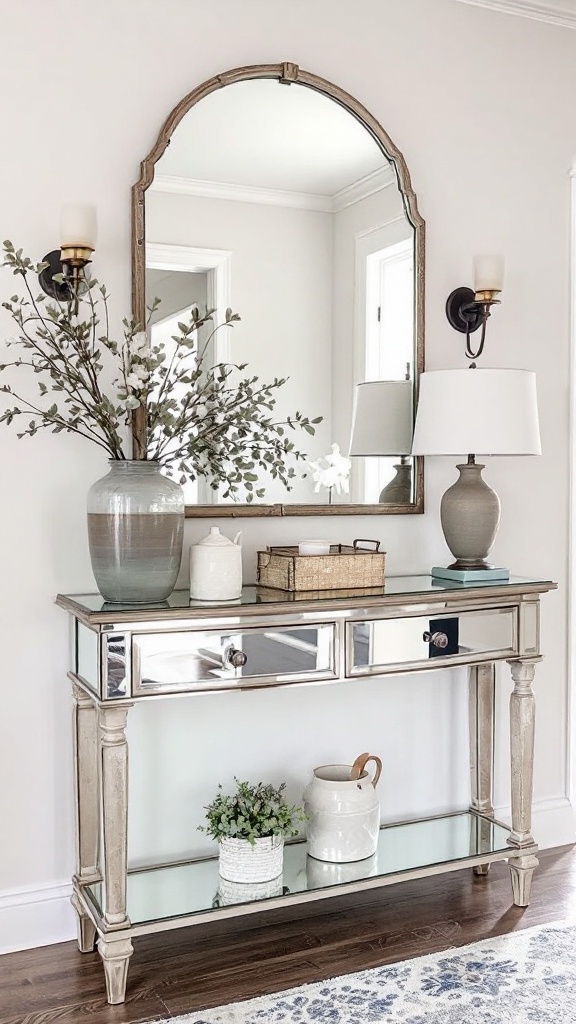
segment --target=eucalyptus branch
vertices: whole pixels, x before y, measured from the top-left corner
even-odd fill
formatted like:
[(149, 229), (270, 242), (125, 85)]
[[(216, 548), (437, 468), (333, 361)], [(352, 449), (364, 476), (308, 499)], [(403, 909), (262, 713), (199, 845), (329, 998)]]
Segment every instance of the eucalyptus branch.
[[(197, 366), (202, 364), (210, 344), (216, 333), (221, 327), (230, 325), (231, 321), (227, 318), (224, 323), (216, 326), (207, 339), (201, 352), (197, 350), (196, 354), (192, 348), (182, 353), (178, 347), (174, 349), (166, 375), (162, 380), (156, 400), (156, 404), (161, 405), (169, 381), (173, 387), (173, 383), (178, 383), (180, 378), (172, 378), (173, 365), (177, 357), (183, 363), (189, 357), (194, 359)], [(203, 317), (192, 317), (192, 323), (188, 329), (185, 324), (185, 337), (196, 334), (202, 326), (213, 318), (214, 310), (207, 310)], [(189, 370), (185, 369), (181, 376), (186, 376)], [(149, 429), (155, 425), (149, 421)], [(227, 310), (227, 316), (230, 312), (232, 318), (231, 310)]]
[[(50, 410), (44, 410), (37, 407), (29, 401), (12, 390), (6, 391), (6, 388), (0, 388), (17, 401), (24, 404), (27, 408), (41, 417), (41, 423), (30, 425), (28, 429), (18, 434), (19, 438), (28, 435), (33, 436), (38, 430), (56, 426), (61, 430), (75, 433), (86, 438), (101, 447), (115, 458), (123, 458), (123, 454), (117, 454), (101, 439), (94, 433), (86, 433), (77, 427), (70, 421), (66, 421), (56, 414), (52, 414)], [(0, 416), (0, 422), (5, 421), (11, 422), (14, 417), (23, 414), (22, 410), (15, 408), (12, 410), (8, 410)]]
[[(12, 359), (0, 366), (0, 373), (28, 373), (37, 384), (41, 397), (53, 403), (45, 408), (13, 391), (10, 385), (0, 386), (0, 392), (11, 395), (19, 405), (0, 412), (0, 421), (10, 425), (16, 417), (31, 412), (35, 417), (18, 437), (32, 436), (41, 429), (67, 430), (94, 442), (114, 459), (123, 459), (123, 435), (130, 437), (133, 410), (146, 409), (148, 444), (143, 457), (158, 460), (165, 469), (184, 480), (204, 477), (212, 488), (235, 500), (241, 490), (249, 501), (264, 494), (263, 476), (281, 481), (289, 490), (296, 473), (295, 464), (308, 456), (288, 435), (288, 430), (312, 434), (321, 417), (311, 419), (299, 412), (278, 418), (275, 413), (277, 396), (287, 379), (275, 378), (267, 384), (254, 375), (242, 376), (246, 363), (213, 362), (210, 353), (215, 333), (241, 319), (229, 309), (200, 344), (199, 330), (214, 319), (215, 310), (193, 308), (185, 321), (178, 323), (178, 335), (148, 347), (145, 334), (159, 301), (151, 305), (144, 329), (133, 318), (123, 320), (124, 338), (119, 343), (109, 336), (108, 294), (93, 278), (77, 301), (47, 303), (34, 297), (27, 275), (43, 270), (8, 241), (4, 243), (4, 265), (24, 279), (25, 297), (14, 296), (4, 304), (18, 328), (18, 337), (9, 343), (26, 349), (25, 358)], [(102, 373), (112, 380), (110, 388), (101, 389)]]
[[(23, 325), (28, 322), (28, 318), (17, 322), (31, 347), (48, 363), (50, 376), (58, 381), (58, 387), (62, 390), (73, 400), (80, 402), (88, 416), (95, 419), (103, 433), (111, 441), (111, 450), (117, 449), (119, 440), (117, 433), (111, 428), (105, 416), (98, 412), (102, 401), (102, 397), (96, 381), (96, 388), (93, 392), (91, 378), (86, 379), (80, 370), (73, 366), (59, 350), (55, 340), (53, 341), (56, 351), (55, 356), (50, 356), (35, 339), (30, 336)], [(91, 407), (83, 396), (82, 391), (86, 392), (95, 404)], [(56, 358), (62, 359), (63, 367), (58, 366)], [(38, 318), (44, 323), (43, 317)]]
[[(25, 286), (27, 290), (38, 320), (42, 322), (45, 327), (46, 325), (44, 319), (43, 319), (39, 310), (35, 299), (29, 285), (28, 281), (27, 272), (22, 274)], [(53, 342), (55, 341), (54, 336), (51, 331), (47, 328)]]

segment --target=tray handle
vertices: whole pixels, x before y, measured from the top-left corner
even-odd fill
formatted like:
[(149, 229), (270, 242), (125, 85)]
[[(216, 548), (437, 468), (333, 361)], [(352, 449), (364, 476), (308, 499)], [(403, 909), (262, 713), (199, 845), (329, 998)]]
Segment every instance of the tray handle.
[(374, 551), (378, 553), (380, 546), (381, 541), (372, 539), (355, 539), (353, 542), (353, 547), (355, 552), (359, 550), (361, 551), (365, 549), (358, 546), (367, 544), (371, 545), (375, 545)]

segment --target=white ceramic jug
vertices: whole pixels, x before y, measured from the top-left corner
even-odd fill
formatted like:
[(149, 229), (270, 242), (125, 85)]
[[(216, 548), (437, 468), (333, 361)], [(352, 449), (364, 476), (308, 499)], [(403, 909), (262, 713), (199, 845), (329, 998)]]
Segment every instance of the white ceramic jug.
[(241, 595), (242, 583), (241, 532), (237, 533), (233, 541), (221, 534), (218, 527), (211, 527), (208, 535), (190, 548), (190, 594), (192, 599), (208, 601), (225, 601), (238, 599)]
[[(361, 860), (373, 856), (376, 851), (380, 824), (380, 806), (375, 790), (383, 764), (378, 756), (364, 753), (357, 758), (353, 765), (327, 765), (316, 768), (313, 773), (313, 778), (304, 791), (304, 809), (308, 819), (307, 826), (308, 854), (316, 859), (334, 863), (346, 863)], [(377, 765), (374, 779), (370, 778), (365, 766), (371, 760)]]

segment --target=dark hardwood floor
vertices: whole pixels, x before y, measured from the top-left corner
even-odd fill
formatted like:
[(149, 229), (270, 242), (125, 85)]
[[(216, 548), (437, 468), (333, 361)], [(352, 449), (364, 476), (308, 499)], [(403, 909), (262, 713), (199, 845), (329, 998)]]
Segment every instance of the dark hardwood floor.
[(542, 853), (534, 880), (531, 906), (523, 911), (512, 906), (508, 867), (502, 864), (493, 865), (488, 879), (476, 878), (467, 870), (284, 910), (135, 939), (135, 951), (131, 959), (126, 1003), (116, 1007), (106, 1005), (103, 972), (98, 954), (80, 954), (72, 942), (6, 955), (0, 958), (0, 1024), (81, 1024), (136, 1024), (268, 993), (305, 983), (421, 955), (538, 924), (570, 918), (576, 911), (576, 847)]

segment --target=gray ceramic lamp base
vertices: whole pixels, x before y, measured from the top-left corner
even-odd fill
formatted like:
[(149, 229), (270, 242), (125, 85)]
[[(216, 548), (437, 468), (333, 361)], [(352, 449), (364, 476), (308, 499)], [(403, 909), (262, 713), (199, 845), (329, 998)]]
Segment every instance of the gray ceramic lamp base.
[(455, 569), (488, 569), (492, 568), (486, 560), (494, 542), (500, 518), (500, 503), (497, 495), (485, 482), (482, 477), (483, 465), (472, 463), (457, 465), (460, 474), (457, 481), (444, 494), (441, 503), (441, 522), (447, 544), (456, 561), (448, 568)]
[(383, 489), (379, 497), (379, 503), (404, 505), (409, 504), (412, 500), (412, 466), (410, 462), (395, 464), (396, 473), (394, 477)]

